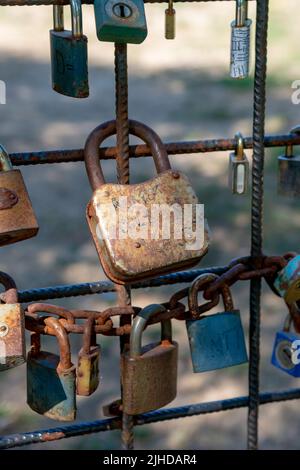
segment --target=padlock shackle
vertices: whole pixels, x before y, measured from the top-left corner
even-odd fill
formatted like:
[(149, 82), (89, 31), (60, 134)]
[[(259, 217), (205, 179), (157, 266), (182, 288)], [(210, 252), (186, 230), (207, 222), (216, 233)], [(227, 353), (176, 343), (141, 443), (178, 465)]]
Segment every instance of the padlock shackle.
[[(291, 158), (294, 156), (293, 151), (293, 147), (295, 147), (291, 144), (290, 144), (286, 146), (286, 151), (285, 156)], [(290, 135), (296, 134), (297, 135), (299, 135), (300, 133), (300, 125), (298, 126), (297, 126), (292, 129), (291, 128)]]
[(93, 329), (95, 322), (95, 318), (91, 317), (87, 318), (84, 325), (83, 334), (83, 340), (82, 351), (85, 355), (90, 353), (91, 345), (92, 345), (94, 341), (93, 340), (95, 335)]
[(245, 26), (246, 21), (248, 18), (248, 0), (236, 0), (236, 25), (237, 27), (241, 27)]
[(244, 158), (244, 140), (243, 136), (241, 132), (237, 132), (235, 136), (236, 144), (236, 149), (235, 154), (237, 158), (237, 159), (242, 161)]
[(8, 304), (14, 304), (18, 303), (18, 293), (16, 284), (14, 280), (11, 276), (4, 272), (0, 272), (0, 282), (4, 287), (5, 288), (5, 292), (1, 294), (1, 300)]
[[(134, 318), (131, 329), (130, 340), (130, 357), (132, 358), (140, 356), (142, 351), (142, 334), (149, 320), (153, 315), (165, 312), (166, 308), (159, 304), (152, 304), (140, 310), (142, 311)], [(161, 341), (167, 341), (172, 342), (172, 332), (171, 319), (161, 321)]]
[[(116, 121), (112, 120), (104, 123), (95, 128), (90, 134), (87, 139), (84, 150), (84, 154), (86, 169), (93, 192), (105, 184), (105, 180), (99, 159), (99, 148), (103, 141), (116, 133)], [(171, 167), (165, 147), (159, 136), (149, 127), (144, 124), (134, 120), (129, 120), (129, 133), (143, 140), (150, 147), (151, 153), (153, 156), (157, 173), (161, 173), (171, 169)]]
[(63, 307), (44, 303), (36, 303), (28, 305), (27, 310), (30, 314), (42, 313), (53, 314), (63, 318), (66, 319), (69, 324), (74, 324), (75, 322), (74, 316), (73, 316), (72, 312)]
[(70, 369), (73, 365), (71, 361), (71, 354), (69, 338), (67, 333), (65, 329), (61, 324), (58, 319), (49, 317), (44, 320), (45, 324), (53, 330), (58, 342), (59, 348), (60, 361), (57, 368), (58, 372), (63, 371)]
[[(72, 36), (76, 38), (77, 37), (83, 37), (82, 12), (82, 7), (81, 0), (70, 0), (71, 14), (72, 32)], [(53, 15), (54, 31), (64, 31), (64, 9), (63, 5), (53, 5)]]
[(1, 165), (0, 171), (9, 171), (13, 170), (13, 167), (8, 153), (6, 149), (0, 144), (0, 167)]

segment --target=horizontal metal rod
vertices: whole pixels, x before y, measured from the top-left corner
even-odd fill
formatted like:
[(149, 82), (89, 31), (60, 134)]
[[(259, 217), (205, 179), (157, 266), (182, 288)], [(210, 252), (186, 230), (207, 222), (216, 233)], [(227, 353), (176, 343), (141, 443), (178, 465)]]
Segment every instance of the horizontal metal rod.
[[(10, 154), (13, 165), (19, 166), (22, 165), (28, 165), (52, 163), (74, 162), (83, 161), (84, 157), (83, 149), (76, 149), (72, 150), (57, 150), (47, 151), (14, 153)], [(165, 147), (169, 155), (190, 154), (223, 151), (233, 151), (236, 147), (236, 143), (235, 139), (212, 139), (208, 140), (202, 140), (165, 143)], [(264, 142), (266, 147), (283, 147), (289, 145), (300, 145), (300, 135), (294, 136), (288, 135), (276, 135), (266, 136)], [(146, 145), (135, 145), (130, 147), (130, 157), (135, 158), (151, 156), (150, 148)], [(104, 159), (114, 159), (116, 154), (116, 147), (107, 147), (99, 149), (99, 158)], [(247, 136), (244, 140), (244, 149), (253, 149), (253, 139)]]
[[(0, 6), (34, 6), (49, 5), (58, 4), (67, 5), (71, 2), (68, 0), (0, 0)], [(177, 3), (184, 2), (182, 3), (191, 2), (213, 2), (220, 1), (218, 2), (227, 1), (236, 1), (234, 0), (172, 0)], [(168, 3), (168, 0), (144, 0), (144, 3)], [(82, 4), (93, 4), (95, 0), (82, 0)], [(248, 0), (253, 1), (255, 0)]]
[[(0, 437), (0, 449), (5, 449), (33, 444), (46, 442), (95, 433), (115, 430), (121, 427), (121, 418), (111, 418), (92, 422), (86, 422), (53, 428), (4, 436)], [(163, 409), (136, 416), (134, 419), (135, 425), (142, 425), (174, 419), (183, 418), (211, 413), (236, 409), (248, 406), (249, 396), (243, 396), (230, 399), (221, 400), (197, 404), (187, 405), (180, 407)], [(279, 392), (267, 392), (259, 394), (259, 401), (261, 405), (265, 404), (292, 400), (300, 398), (300, 389), (292, 389)]]
[[(25, 303), (29, 302), (33, 302), (50, 299), (63, 298), (77, 296), (115, 292), (116, 288), (112, 282), (108, 281), (101, 281), (97, 282), (94, 282), (78, 284), (56, 286), (19, 291), (19, 302)], [(156, 287), (180, 283), (191, 283), (195, 278), (201, 274), (210, 273), (214, 273), (220, 275), (227, 271), (228, 267), (227, 265), (222, 267), (211, 267), (186, 271), (182, 271), (161, 276), (145, 281), (136, 283), (131, 285), (131, 288), (135, 289), (151, 287)]]

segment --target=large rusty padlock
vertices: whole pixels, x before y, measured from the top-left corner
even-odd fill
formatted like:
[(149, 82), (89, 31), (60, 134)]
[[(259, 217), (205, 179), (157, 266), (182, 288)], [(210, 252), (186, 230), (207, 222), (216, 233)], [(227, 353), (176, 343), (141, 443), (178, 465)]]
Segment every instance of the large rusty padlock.
[[(207, 252), (209, 239), (207, 224), (199, 210), (198, 199), (188, 179), (184, 174), (172, 170), (165, 148), (161, 140), (153, 130), (140, 122), (129, 120), (130, 133), (146, 142), (150, 147), (158, 175), (154, 178), (143, 183), (131, 185), (111, 184), (105, 182), (99, 159), (99, 147), (104, 140), (116, 132), (116, 121), (106, 122), (92, 131), (85, 144), (85, 162), (90, 183), (94, 192), (91, 200), (87, 207), (87, 219), (102, 266), (107, 276), (115, 282), (120, 284), (153, 277), (159, 274), (171, 272), (196, 265)], [(160, 212), (157, 219), (152, 215), (156, 209), (169, 211), (160, 224)], [(172, 218), (170, 213), (174, 209), (178, 216)], [(186, 208), (192, 209), (187, 215)], [(196, 224), (197, 231), (192, 230)]]
[(6, 273), (0, 272), (0, 282), (5, 287), (6, 291), (2, 296), (5, 300), (5, 303), (0, 303), (0, 371), (16, 367), (24, 363), (26, 359), (25, 342), (25, 334), (24, 313), (21, 305), (18, 301), (18, 297), (16, 285), (13, 279), (8, 275)]
[(30, 238), (36, 235), (38, 231), (38, 226), (27, 190), (20, 170), (13, 169), (9, 155), (2, 145), (0, 145), (0, 234), (0, 246), (6, 245)]
[(172, 341), (172, 335), (171, 320), (165, 320), (161, 322), (161, 341), (147, 345), (142, 348), (142, 334), (148, 320), (155, 314), (165, 311), (165, 308), (160, 305), (153, 304), (143, 309), (135, 318), (132, 325), (130, 340), (130, 350), (121, 356), (121, 371), (123, 391), (123, 411), (129, 415), (133, 415), (146, 412), (160, 408), (171, 402), (176, 397), (177, 387), (177, 372), (178, 344)]
[(96, 344), (96, 334), (92, 331), (95, 323), (95, 319), (90, 317), (85, 321), (83, 337), (83, 345), (78, 355), (77, 378), (77, 395), (88, 396), (95, 392), (99, 384), (99, 362), (101, 350), (100, 346)]
[(36, 333), (32, 333), (32, 347), (27, 359), (27, 402), (31, 409), (36, 412), (49, 418), (60, 421), (73, 421), (76, 416), (76, 377), (75, 368), (71, 361), (70, 345), (68, 336), (64, 328), (58, 319), (48, 317), (44, 321), (46, 326), (54, 332), (58, 342), (60, 354), (59, 356), (50, 352), (41, 351), (40, 346), (40, 335)]
[(210, 315), (198, 315), (198, 292), (202, 285), (206, 283), (208, 276), (214, 277), (213, 273), (208, 275), (204, 274), (194, 280), (189, 290), (189, 307), (191, 315), (194, 319), (186, 321), (187, 332), (189, 341), (193, 368), (194, 373), (210, 371), (242, 364), (248, 361), (242, 324), (239, 311), (234, 309), (232, 298), (229, 288), (225, 285), (221, 288), (221, 292), (225, 311)]

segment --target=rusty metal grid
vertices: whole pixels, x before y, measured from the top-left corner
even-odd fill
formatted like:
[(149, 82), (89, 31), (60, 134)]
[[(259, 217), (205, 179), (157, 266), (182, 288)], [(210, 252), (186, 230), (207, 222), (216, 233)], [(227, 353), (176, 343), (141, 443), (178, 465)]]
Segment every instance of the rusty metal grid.
[[(122, 429), (123, 448), (129, 449), (133, 448), (133, 427), (139, 425), (240, 408), (248, 406), (248, 449), (258, 449), (258, 419), (259, 405), (296, 399), (300, 399), (300, 388), (279, 392), (259, 393), (260, 324), (261, 279), (252, 279), (250, 283), (249, 395), (235, 398), (159, 410), (133, 417), (126, 416), (89, 422), (85, 422), (36, 431), (0, 437), (0, 449), (5, 449), (99, 432)], [(267, 46), (268, 14), (269, 0), (256, 0), (256, 42), (253, 117), (253, 137), (245, 138), (245, 149), (253, 148), (251, 231), (251, 256), (261, 256), (263, 241), (263, 184), (265, 148), (300, 144), (300, 136), (290, 135), (265, 136), (265, 109)], [(126, 184), (129, 180), (129, 158), (145, 157), (150, 155), (149, 148), (145, 145), (128, 146), (127, 85), (127, 50), (116, 45), (115, 52), (117, 129), (117, 147), (102, 148), (99, 152), (99, 157), (103, 159), (116, 158), (118, 163), (118, 178)], [(19, 293), (20, 302), (25, 302), (109, 292), (117, 292), (119, 305), (130, 303), (130, 291), (123, 290), (109, 281), (59, 286), (21, 291)], [(83, 149), (76, 149), (10, 154), (14, 165), (30, 165), (79, 161), (83, 161)], [(235, 139), (219, 139), (199, 141), (165, 143), (167, 152), (172, 155), (235, 150)], [(219, 266), (164, 275), (154, 279), (134, 284), (131, 289), (190, 282), (200, 274), (211, 272), (223, 274), (229, 267)], [(0, 0), (0, 5), (21, 6), (63, 4), (68, 4), (69, 0)], [(173, 0), (182, 2), (234, 1), (232, 0)], [(118, 80), (126, 80), (126, 87), (118, 89)], [(143, 0), (147, 3), (161, 3), (166, 0)], [(92, 4), (94, 0), (83, 0), (83, 4)]]

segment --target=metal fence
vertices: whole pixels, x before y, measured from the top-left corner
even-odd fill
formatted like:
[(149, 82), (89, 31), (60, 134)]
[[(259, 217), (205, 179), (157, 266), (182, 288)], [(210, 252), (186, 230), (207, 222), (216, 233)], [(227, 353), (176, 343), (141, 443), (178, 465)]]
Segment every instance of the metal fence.
[[(248, 449), (258, 448), (258, 420), (259, 406), (267, 403), (291, 400), (300, 398), (300, 388), (272, 393), (259, 393), (260, 336), (260, 314), (261, 278), (250, 280), (250, 328), (249, 395), (223, 400), (163, 409), (134, 417), (125, 415), (118, 417), (90, 422), (84, 422), (36, 431), (0, 437), (0, 449), (4, 449), (94, 433), (121, 429), (123, 449), (132, 449), (134, 426), (239, 408), (248, 406)], [(288, 135), (265, 136), (265, 106), (268, 15), (269, 0), (256, 0), (256, 42), (253, 117), (253, 137), (245, 137), (245, 148), (253, 150), (251, 232), (251, 244), (250, 255), (255, 258), (263, 255), (263, 224), (262, 219), (264, 191), (264, 165), (265, 147), (280, 147), (289, 144), (300, 145), (300, 135)], [(150, 156), (150, 149), (145, 145), (129, 146), (127, 87), (127, 46), (115, 44), (116, 104), (117, 136), (117, 147), (102, 148), (99, 152), (100, 158), (106, 159), (117, 158), (118, 180), (125, 184), (129, 182), (129, 159)], [(116, 291), (118, 295), (118, 304), (122, 306), (130, 304), (130, 288), (117, 286), (110, 282), (96, 282), (82, 284), (58, 286), (24, 291), (19, 292), (20, 302), (26, 302)], [(11, 154), (13, 165), (29, 165), (78, 161), (83, 161), (83, 149)], [(196, 154), (206, 152), (235, 150), (236, 142), (233, 138), (201, 141), (165, 143), (168, 154)], [(200, 274), (211, 272), (223, 274), (227, 267), (206, 268), (161, 276), (152, 280), (135, 284), (132, 288), (151, 287), (192, 281)], [(0, 0), (0, 6), (18, 6), (68, 4), (69, 0)], [(143, 0), (147, 3), (162, 3), (166, 0)], [(199, 2), (216, 1), (234, 1), (232, 0), (194, 0)], [(128, 338), (123, 337), (121, 341), (121, 350)], [(83, 3), (92, 4), (94, 0), (83, 0)], [(126, 323), (130, 321), (124, 315), (121, 320)], [(187, 2), (193, 0), (173, 0)]]

